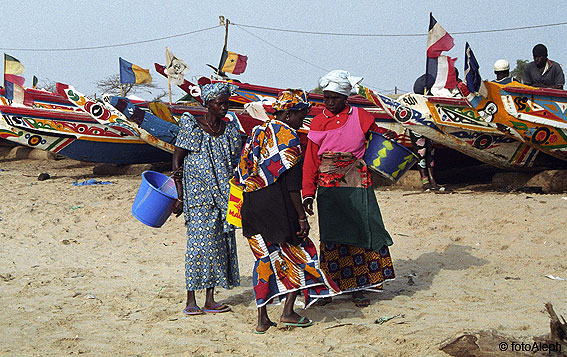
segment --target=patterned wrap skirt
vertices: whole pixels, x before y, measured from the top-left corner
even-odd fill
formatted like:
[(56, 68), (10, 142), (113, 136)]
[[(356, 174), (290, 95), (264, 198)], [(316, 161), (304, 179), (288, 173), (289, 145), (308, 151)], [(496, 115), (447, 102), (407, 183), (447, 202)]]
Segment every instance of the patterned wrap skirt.
[(215, 207), (201, 206), (194, 208), (190, 208), (188, 213), (191, 218), (187, 223), (187, 248), (185, 258), (185, 269), (186, 287), (188, 291), (192, 291), (219, 286), (228, 289), (241, 285), (238, 266), (236, 242), (234, 231), (223, 232), (223, 222), (220, 211)]
[(329, 277), (338, 284), (341, 292), (352, 292), (362, 290), (371, 290), (382, 289), (382, 283), (395, 278), (393, 266), (389, 251), (386, 245), (378, 252), (368, 249), (360, 248), (344, 244), (330, 244), (320, 243), (321, 257), (320, 263), (322, 270), (328, 273)]
[(256, 259), (253, 271), (253, 284), (257, 307), (261, 307), (267, 304), (273, 299), (294, 291), (303, 290), (307, 307), (320, 298), (329, 297), (339, 293), (339, 288), (319, 266), (317, 253), (314, 243), (307, 237), (300, 245), (292, 245), (287, 243), (275, 244), (266, 242), (259, 234), (247, 238), (251, 249)]
[(342, 292), (351, 292), (369, 289), (381, 288), (383, 282), (395, 278), (393, 266), (388, 247), (393, 241), (385, 228), (372, 186), (371, 176), (364, 161), (355, 157), (350, 153), (328, 152), (323, 155), (319, 171), (317, 200), (321, 242), (321, 253), (320, 266), (339, 287)]

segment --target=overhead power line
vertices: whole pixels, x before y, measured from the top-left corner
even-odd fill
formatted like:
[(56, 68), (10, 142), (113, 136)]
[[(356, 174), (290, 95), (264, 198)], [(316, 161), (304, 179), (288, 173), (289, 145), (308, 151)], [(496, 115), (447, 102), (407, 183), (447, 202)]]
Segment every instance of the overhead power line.
[(329, 70), (319, 66), (311, 62), (305, 60), (281, 48), (267, 41), (247, 30), (237, 25), (239, 28), (252, 36), (269, 45), (293, 57), (303, 62), (321, 70), (328, 72)]
[[(334, 36), (357, 37), (423, 37), (429, 35), (426, 33), (392, 34), (375, 34), (353, 33), (317, 32), (319, 31), (307, 31), (290, 29), (286, 29), (258, 26), (252, 25), (240, 24), (231, 22), (230, 25), (274, 31), (318, 35)], [(567, 25), (567, 22), (562, 22), (558, 23), (527, 26), (508, 28), (471, 31), (462, 31), (458, 32), (452, 31), (448, 32), (452, 35), (474, 34), (496, 32), (514, 31), (538, 28)]]
[(45, 48), (41, 49), (33, 48), (0, 48), (0, 50), (11, 51), (18, 51), (41, 52), (46, 52), (69, 51), (90, 50), (108, 48), (120, 47), (138, 44), (154, 42), (172, 38), (180, 37), (185, 36), (196, 33), (207, 31), (216, 28), (221, 27), (221, 25), (218, 25), (210, 27), (174, 35), (167, 36), (146, 40), (136, 41), (117, 44), (109, 45), (105, 45), (85, 47), (63, 48)]
[[(167, 39), (186, 36), (192, 34), (203, 32), (223, 26), (217, 25), (211, 27), (183, 33), (145, 40), (135, 41), (123, 43), (95, 46), (82, 47), (62, 48), (12, 48), (0, 47), (0, 50), (9, 51), (47, 52), (89, 50), (120, 47), (160, 41)], [(241, 24), (231, 22), (228, 24), (237, 26), (244, 30), (244, 27), (283, 32), (307, 34), (333, 36), (358, 37), (422, 37), (427, 36), (427, 33), (391, 34), (375, 34), (353, 33), (344, 33), (324, 32), (287, 29)], [(509, 28), (472, 31), (461, 31), (459, 32), (451, 31), (450, 35), (475, 34), (497, 32), (514, 31), (539, 28), (567, 25), (567, 22), (517, 27)]]
[[(249, 31), (239, 25), (236, 25), (238, 28), (252, 36), (269, 45), (270, 46), (275, 48), (282, 52), (299, 60), (307, 64), (325, 72), (329, 72), (329, 69), (324, 68), (314, 63), (308, 61), (299, 57), (296, 55), (277, 46)], [(376, 89), (383, 92), (388, 90), (377, 88), (373, 88), (371, 89)], [(234, 24), (231, 21), (230, 25)]]

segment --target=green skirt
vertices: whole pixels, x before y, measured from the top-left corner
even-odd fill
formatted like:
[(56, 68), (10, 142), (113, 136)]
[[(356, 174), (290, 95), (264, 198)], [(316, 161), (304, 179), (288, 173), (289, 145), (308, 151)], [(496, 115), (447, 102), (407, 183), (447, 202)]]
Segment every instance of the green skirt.
[(376, 198), (372, 188), (354, 187), (323, 187), (319, 186), (317, 194), (317, 204), (320, 233), (320, 239), (322, 243), (331, 244), (346, 244), (379, 252), (384, 245), (389, 246), (393, 244), (391, 237), (385, 228)]

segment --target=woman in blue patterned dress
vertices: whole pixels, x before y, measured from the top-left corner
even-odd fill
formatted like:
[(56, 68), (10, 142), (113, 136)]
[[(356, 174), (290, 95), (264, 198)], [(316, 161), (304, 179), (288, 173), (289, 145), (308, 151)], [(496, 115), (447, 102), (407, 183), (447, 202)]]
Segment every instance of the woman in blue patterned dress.
[[(214, 298), (214, 287), (219, 286), (229, 289), (240, 284), (234, 227), (226, 222), (226, 216), (229, 193), (229, 182), (239, 161), (242, 142), (234, 114), (228, 111), (229, 97), (233, 87), (226, 82), (203, 85), (201, 89), (201, 97), (207, 110), (206, 116), (197, 118), (188, 113), (184, 113), (179, 123), (180, 129), (176, 140), (173, 161), (174, 178), (179, 198), (173, 212), (179, 216), (183, 211), (187, 230), (187, 249), (185, 257), (185, 270), (187, 297), (184, 313), (188, 315), (231, 311), (228, 305), (216, 302)], [(202, 310), (197, 304), (195, 297), (195, 290), (206, 289), (206, 297)]]

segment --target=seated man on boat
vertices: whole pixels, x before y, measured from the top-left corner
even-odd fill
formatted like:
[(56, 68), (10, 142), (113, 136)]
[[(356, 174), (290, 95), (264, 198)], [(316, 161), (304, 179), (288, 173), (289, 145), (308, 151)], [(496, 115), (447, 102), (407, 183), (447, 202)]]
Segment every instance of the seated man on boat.
[(562, 89), (565, 82), (564, 74), (560, 64), (554, 61), (548, 59), (548, 51), (545, 45), (541, 44), (537, 44), (532, 51), (534, 60), (525, 65), (523, 83), (530, 86), (547, 88)]
[(494, 72), (496, 76), (496, 80), (491, 81), (503, 85), (511, 83), (512, 81), (516, 81), (515, 77), (510, 76), (510, 70), (509, 72), (510, 65), (508, 61), (504, 59), (498, 59), (494, 64)]

